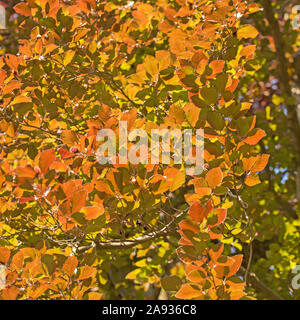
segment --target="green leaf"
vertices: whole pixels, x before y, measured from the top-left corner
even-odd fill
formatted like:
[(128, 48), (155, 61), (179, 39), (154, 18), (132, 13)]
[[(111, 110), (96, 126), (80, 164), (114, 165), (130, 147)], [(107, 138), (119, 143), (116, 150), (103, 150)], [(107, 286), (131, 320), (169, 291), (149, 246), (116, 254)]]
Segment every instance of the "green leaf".
[(228, 91), (225, 91), (223, 95), (223, 99), (227, 102), (231, 100), (233, 97), (233, 96), (232, 92)]
[(39, 63), (34, 63), (34, 65), (32, 69), (32, 76), (33, 80), (38, 81), (44, 74), (44, 72), (40, 67)]
[(211, 87), (209, 88), (206, 87), (202, 88), (200, 92), (205, 101), (210, 105), (216, 104), (218, 100), (218, 96), (217, 92), (215, 88)]
[(218, 187), (214, 189), (214, 194), (217, 195), (223, 195), (227, 193), (228, 192), (228, 188), (221, 186)]
[(86, 222), (86, 220), (83, 213), (81, 212), (77, 212), (73, 214), (72, 217), (73, 220), (80, 225), (84, 225)]
[(197, 107), (202, 108), (207, 107), (207, 103), (204, 100), (200, 99), (198, 95), (195, 95), (191, 96), (190, 100), (191, 98), (191, 100)]
[(34, 160), (38, 153), (38, 151), (34, 144), (35, 143), (30, 143), (28, 146), (28, 154), (31, 160)]
[(219, 93), (223, 94), (223, 93), (225, 90), (228, 79), (228, 75), (224, 73), (219, 74), (216, 78), (216, 88)]
[(207, 120), (212, 127), (217, 130), (221, 130), (223, 129), (225, 125), (225, 121), (220, 113), (215, 112), (211, 111), (207, 113)]
[(231, 117), (231, 118), (235, 116), (239, 111), (241, 106), (238, 103), (234, 102), (232, 103), (226, 108), (224, 107), (221, 111), (225, 116), (226, 117)]
[[(99, 216), (98, 218), (93, 220), (89, 222), (88, 226), (84, 230), (86, 234), (89, 233), (101, 231), (104, 226), (105, 226), (106, 220), (104, 213), (103, 215)], [(73, 214), (72, 218), (74, 216)]]
[(249, 117), (243, 119), (240, 119), (236, 120), (236, 127), (238, 131), (241, 136), (245, 136), (249, 130), (253, 122), (253, 116)]
[(163, 278), (161, 282), (162, 286), (165, 291), (178, 291), (180, 288), (182, 283), (180, 278), (177, 276), (170, 276)]
[(33, 103), (31, 102), (22, 102), (24, 103), (19, 103), (14, 105), (14, 108), (15, 112), (21, 114), (19, 115), (24, 115), (30, 110), (33, 108)]
[(54, 258), (52, 255), (46, 254), (41, 257), (41, 261), (46, 267), (49, 274), (52, 275), (54, 272), (56, 268)]

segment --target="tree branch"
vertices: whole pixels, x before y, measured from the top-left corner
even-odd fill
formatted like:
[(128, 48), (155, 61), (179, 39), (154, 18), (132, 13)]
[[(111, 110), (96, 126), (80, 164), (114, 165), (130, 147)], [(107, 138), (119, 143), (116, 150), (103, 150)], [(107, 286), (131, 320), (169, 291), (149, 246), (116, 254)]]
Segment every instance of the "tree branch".
[[(267, 297), (272, 300), (284, 300), (281, 296), (268, 287), (264, 282), (260, 281), (256, 275), (252, 272), (248, 274), (248, 281), (255, 290), (262, 293)], [(246, 270), (243, 266), (241, 266), (238, 272), (238, 274), (243, 275), (245, 274)]]
[(95, 240), (90, 246), (87, 246), (79, 247), (77, 251), (81, 252), (90, 249), (91, 247), (95, 247), (101, 249), (112, 249), (129, 248), (145, 242), (152, 241), (160, 237), (172, 234), (175, 230), (170, 229), (177, 223), (180, 218), (185, 212), (186, 211), (183, 211), (178, 214), (165, 226), (161, 229), (141, 236), (131, 240), (125, 240), (125, 241), (120, 239), (116, 240), (104, 241)]

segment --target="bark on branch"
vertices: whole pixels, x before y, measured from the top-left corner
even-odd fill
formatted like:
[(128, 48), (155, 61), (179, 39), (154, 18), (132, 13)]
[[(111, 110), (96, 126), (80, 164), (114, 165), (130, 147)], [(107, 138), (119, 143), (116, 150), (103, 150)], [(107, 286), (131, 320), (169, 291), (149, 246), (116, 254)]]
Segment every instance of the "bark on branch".
[(86, 246), (80, 247), (76, 250), (79, 252), (85, 251), (91, 248), (91, 247), (95, 247), (101, 249), (113, 249), (128, 248), (133, 247), (139, 244), (154, 240), (160, 237), (166, 236), (166, 235), (174, 233), (174, 229), (173, 228), (174, 226), (182, 216), (185, 212), (186, 211), (183, 211), (178, 214), (165, 226), (161, 229), (157, 231), (152, 232), (133, 239), (131, 240), (121, 240), (123, 239), (105, 241), (95, 240), (90, 246)]

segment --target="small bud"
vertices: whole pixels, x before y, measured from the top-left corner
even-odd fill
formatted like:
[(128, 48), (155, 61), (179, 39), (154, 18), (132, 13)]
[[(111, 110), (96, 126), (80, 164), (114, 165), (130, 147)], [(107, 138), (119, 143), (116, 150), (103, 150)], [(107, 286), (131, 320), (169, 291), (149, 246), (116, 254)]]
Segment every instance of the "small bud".
[(34, 170), (38, 176), (41, 172), (40, 168), (36, 166), (35, 168), (34, 166)]
[(70, 148), (70, 152), (74, 153), (78, 153), (79, 151), (77, 147), (74, 146)]

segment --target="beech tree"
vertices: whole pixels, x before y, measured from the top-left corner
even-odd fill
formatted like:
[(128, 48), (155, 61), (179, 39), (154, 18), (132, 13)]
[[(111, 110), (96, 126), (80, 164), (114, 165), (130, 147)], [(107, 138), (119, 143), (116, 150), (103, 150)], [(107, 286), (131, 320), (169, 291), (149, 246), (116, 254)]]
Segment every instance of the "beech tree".
[[(300, 81), (299, 31), (294, 26), (294, 1), (186, 0), (141, 0), (135, 1), (113, 0), (27, 0), (5, 3), (9, 18), (7, 32), (2, 34), (3, 45), (0, 60), (0, 90), (1, 102), (0, 127), (0, 262), (6, 266), (6, 287), (0, 291), (1, 299), (177, 299), (298, 299), (300, 295), (292, 286), (293, 269), (299, 262), (300, 129), (298, 120)], [(128, 130), (143, 129), (151, 140), (151, 129), (204, 130), (204, 164), (202, 174), (188, 175), (184, 164), (178, 164), (172, 158), (170, 163), (100, 164), (96, 156), (100, 143), (96, 137), (100, 129), (111, 129), (119, 139), (119, 121), (127, 121)]]

